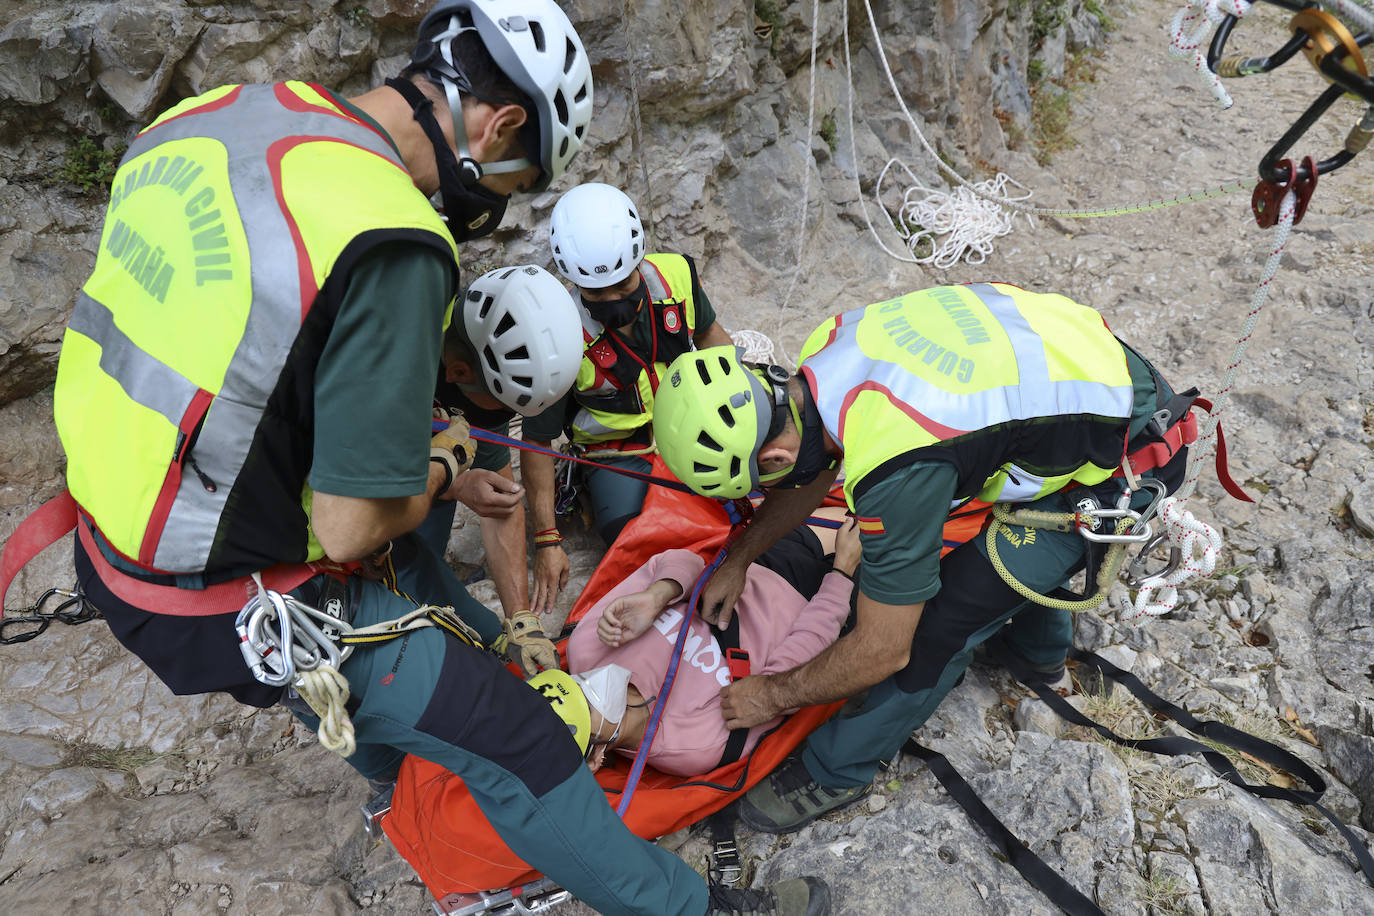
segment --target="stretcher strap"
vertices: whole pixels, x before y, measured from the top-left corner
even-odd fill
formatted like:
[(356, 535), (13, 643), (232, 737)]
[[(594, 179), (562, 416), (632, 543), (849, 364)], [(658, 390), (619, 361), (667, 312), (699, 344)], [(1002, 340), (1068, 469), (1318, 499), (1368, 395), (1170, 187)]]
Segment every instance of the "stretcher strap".
[(1147, 707), (1167, 717), (1189, 732), (1240, 752), (1301, 779), (1310, 789), (1296, 790), (1274, 785), (1249, 783), (1226, 756), (1208, 745), (1180, 736), (1145, 739), (1124, 738), (1084, 715), (1015, 658), (1005, 657), (999, 660), (1023, 683), (1028, 685), (1047, 705), (1068, 722), (1091, 730), (1106, 740), (1122, 746), (1167, 756), (1200, 755), (1222, 779), (1257, 797), (1282, 800), (1315, 808), (1333, 825), (1348, 845), (1367, 882), (1374, 887), (1374, 856), (1343, 822), (1319, 801), (1326, 789), (1325, 780), (1308, 764), (1282, 747), (1219, 722), (1199, 719), (1175, 704), (1155, 694), (1136, 677), (1090, 651), (1073, 648), (1068, 657), (1124, 687)]
[(906, 742), (903, 751), (924, 761), (938, 781), (1005, 858), (1030, 884), (1042, 893), (1056, 906), (1071, 916), (1104, 916), (1103, 911), (1021, 842), (987, 807), (972, 788), (943, 755), (918, 743), (913, 737)]
[(706, 566), (695, 582), (676, 638), (670, 662), (644, 734), (638, 749), (617, 809), (617, 815), (623, 819), (642, 774), (652, 742), (655, 736), (677, 672), (693, 616), (697, 611), (700, 593), (706, 582), (725, 559), (729, 547), (744, 526), (736, 524), (711, 563)]

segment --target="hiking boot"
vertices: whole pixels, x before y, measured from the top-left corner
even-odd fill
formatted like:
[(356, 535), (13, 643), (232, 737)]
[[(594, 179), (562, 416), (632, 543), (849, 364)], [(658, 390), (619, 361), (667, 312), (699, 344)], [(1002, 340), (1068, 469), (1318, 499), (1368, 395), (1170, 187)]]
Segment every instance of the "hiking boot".
[(833, 788), (821, 785), (812, 778), (800, 758), (793, 758), (754, 787), (738, 802), (738, 817), (746, 826), (757, 831), (777, 834), (796, 831), (824, 814), (841, 809), (865, 797), (871, 789), (871, 784), (846, 788)]
[(831, 909), (829, 888), (822, 880), (812, 877), (805, 877), (785, 880), (760, 890), (735, 888), (716, 884), (708, 885), (708, 908), (706, 916), (828, 916)]
[(974, 662), (1003, 668), (1012, 674), (1013, 678), (1024, 687), (1043, 683), (1064, 697), (1073, 693), (1073, 683), (1065, 664), (1061, 663), (1054, 667), (1038, 668), (1008, 646), (999, 632), (974, 649)]

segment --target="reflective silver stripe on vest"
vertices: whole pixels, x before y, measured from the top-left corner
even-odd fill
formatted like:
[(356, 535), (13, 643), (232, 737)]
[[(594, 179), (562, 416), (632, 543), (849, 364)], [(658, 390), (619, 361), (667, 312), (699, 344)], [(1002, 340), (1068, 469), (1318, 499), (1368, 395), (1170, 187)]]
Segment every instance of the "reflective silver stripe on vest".
[(200, 389), (178, 372), (138, 348), (115, 324), (110, 310), (81, 291), (68, 326), (70, 330), (92, 339), (101, 346), (100, 366), (103, 372), (120, 383), (126, 395), (135, 402), (158, 413), (174, 425), (180, 425), (193, 396)]
[[(302, 321), (302, 293), (295, 242), (278, 201), (267, 157), (270, 145), (287, 137), (334, 138), (370, 150), (402, 168), (400, 159), (385, 140), (374, 131), (349, 118), (318, 111), (289, 111), (276, 97), (273, 85), (245, 85), (231, 104), (205, 112), (184, 114), (148, 129), (131, 144), (125, 162), (170, 141), (202, 137), (214, 139), (226, 147), (230, 187), (248, 245), (252, 298), (245, 329), (193, 449), (197, 466), (217, 487), (211, 493), (195, 474), (184, 474), (152, 563), (156, 568), (176, 572), (204, 570), (228, 495), (243, 466), (266, 403), (275, 386)], [(133, 377), (112, 374), (126, 389), (144, 390), (140, 378), (148, 363), (119, 354), (113, 364), (131, 369)], [(107, 340), (96, 338), (108, 350)]]
[(956, 432), (969, 432), (1012, 421), (1051, 416), (1088, 415), (1129, 418), (1134, 396), (1131, 385), (1115, 386), (1089, 381), (1052, 381), (1049, 376), (1044, 341), (1025, 320), (1013, 298), (984, 283), (968, 287), (984, 302), (1008, 335), (1017, 362), (1018, 383), (970, 393), (952, 393), (908, 371), (901, 364), (872, 358), (863, 352), (856, 341), (858, 325), (872, 306), (844, 314), (832, 342), (803, 362), (817, 378), (817, 406), (827, 431), (839, 440), (840, 414), (846, 395), (866, 382), (882, 385), (899, 401), (912, 406), (935, 422)]
[(650, 262), (649, 269), (645, 270), (643, 262), (638, 269), (646, 284), (652, 301), (660, 302), (670, 298), (671, 292), (663, 280), (658, 269)]

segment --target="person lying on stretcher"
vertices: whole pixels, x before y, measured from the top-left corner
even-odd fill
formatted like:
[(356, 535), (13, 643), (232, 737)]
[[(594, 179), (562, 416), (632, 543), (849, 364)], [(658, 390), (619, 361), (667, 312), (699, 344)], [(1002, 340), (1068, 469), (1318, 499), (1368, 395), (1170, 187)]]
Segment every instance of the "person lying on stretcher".
[[(647, 763), (666, 773), (685, 776), (705, 773), (745, 755), (779, 719), (752, 728), (741, 746), (732, 742), (721, 709), (720, 690), (732, 681), (726, 649), (736, 647), (747, 654), (747, 671), (736, 651), (736, 676), (786, 670), (811, 659), (836, 640), (849, 613), (854, 572), (860, 561), (859, 536), (852, 517), (839, 529), (799, 526), (751, 564), (739, 603), (737, 634), (720, 633), (693, 614), (682, 657)], [(576, 734), (586, 728), (588, 764), (596, 771), (610, 748), (632, 757), (644, 735), (656, 696), (664, 680), (693, 584), (706, 564), (690, 550), (669, 550), (652, 558), (597, 603), (579, 623), (567, 643), (568, 673), (544, 671), (529, 682), (545, 693)], [(823, 509), (818, 514), (840, 519), (843, 510)]]

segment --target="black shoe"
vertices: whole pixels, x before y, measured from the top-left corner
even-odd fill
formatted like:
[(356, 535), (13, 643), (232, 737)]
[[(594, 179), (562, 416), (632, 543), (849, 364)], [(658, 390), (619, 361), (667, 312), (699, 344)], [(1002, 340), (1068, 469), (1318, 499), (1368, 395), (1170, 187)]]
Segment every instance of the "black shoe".
[(792, 758), (749, 791), (738, 803), (737, 811), (740, 821), (753, 830), (770, 833), (791, 833), (829, 812), (839, 810), (864, 798), (870, 792), (871, 784), (846, 788), (833, 788), (821, 785), (812, 778), (800, 758)]
[(708, 908), (706, 916), (828, 916), (831, 909), (829, 887), (821, 880), (810, 876), (782, 881), (762, 889), (740, 889), (714, 884), (708, 886)]

